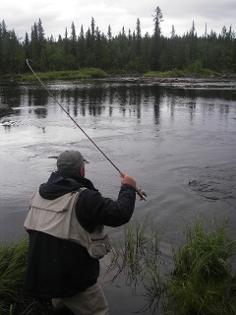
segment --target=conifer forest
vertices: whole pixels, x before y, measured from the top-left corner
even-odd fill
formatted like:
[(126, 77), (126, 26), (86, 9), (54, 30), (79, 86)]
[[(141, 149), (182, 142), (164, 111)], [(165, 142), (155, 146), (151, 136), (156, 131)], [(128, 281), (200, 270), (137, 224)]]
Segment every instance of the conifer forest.
[(177, 35), (173, 24), (168, 37), (163, 36), (161, 29), (163, 18), (161, 10), (158, 6), (153, 14), (153, 34), (142, 33), (141, 23), (138, 17), (133, 30), (125, 30), (123, 26), (118, 34), (113, 35), (112, 25), (108, 25), (106, 34), (101, 31), (94, 18), (91, 18), (90, 26), (85, 30), (82, 24), (78, 28), (73, 21), (70, 28), (65, 28), (65, 32), (56, 38), (52, 36), (46, 37), (43, 24), (40, 18), (32, 25), (30, 33), (26, 32), (24, 38), (19, 38), (14, 30), (9, 30), (6, 23), (3, 19), (0, 24), (0, 75), (7, 74), (20, 74), (28, 71), (24, 60), (28, 58), (32, 60), (37, 71), (77, 70), (86, 67), (93, 67), (100, 68), (110, 73), (142, 73), (146, 71), (166, 71), (176, 69), (183, 69), (192, 65), (196, 64), (214, 71), (222, 73), (236, 73), (236, 35), (231, 26), (222, 26), (222, 30), (218, 35), (214, 30), (208, 31), (206, 23), (205, 33), (199, 36), (193, 21), (190, 29), (182, 35)]

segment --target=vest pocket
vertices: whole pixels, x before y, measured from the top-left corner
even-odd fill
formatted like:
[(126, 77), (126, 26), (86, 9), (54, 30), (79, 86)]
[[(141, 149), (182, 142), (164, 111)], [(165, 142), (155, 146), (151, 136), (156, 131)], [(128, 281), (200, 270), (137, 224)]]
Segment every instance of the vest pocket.
[(88, 251), (91, 256), (92, 257), (96, 259), (100, 259), (110, 252), (111, 248), (111, 246), (109, 238), (107, 235), (103, 235), (105, 236), (101, 238), (91, 238), (91, 243), (89, 247)]

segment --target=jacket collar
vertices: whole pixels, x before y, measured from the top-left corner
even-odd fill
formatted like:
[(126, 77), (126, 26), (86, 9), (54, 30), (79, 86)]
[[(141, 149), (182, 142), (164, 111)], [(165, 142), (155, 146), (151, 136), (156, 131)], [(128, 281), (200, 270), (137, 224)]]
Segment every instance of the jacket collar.
[(66, 178), (62, 176), (57, 172), (53, 172), (50, 176), (47, 182), (40, 185), (39, 189), (39, 193), (43, 198), (48, 199), (55, 199), (67, 193), (74, 191), (76, 191), (83, 187), (93, 190), (96, 190), (92, 182), (88, 179), (83, 177), (77, 176)]

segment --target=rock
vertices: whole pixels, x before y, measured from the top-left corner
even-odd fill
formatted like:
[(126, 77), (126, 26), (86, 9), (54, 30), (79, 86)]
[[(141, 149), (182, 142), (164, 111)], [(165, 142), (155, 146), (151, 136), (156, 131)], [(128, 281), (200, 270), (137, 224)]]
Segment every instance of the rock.
[(6, 104), (0, 103), (0, 117), (2, 117), (6, 115), (11, 113), (12, 112), (12, 108), (8, 105)]

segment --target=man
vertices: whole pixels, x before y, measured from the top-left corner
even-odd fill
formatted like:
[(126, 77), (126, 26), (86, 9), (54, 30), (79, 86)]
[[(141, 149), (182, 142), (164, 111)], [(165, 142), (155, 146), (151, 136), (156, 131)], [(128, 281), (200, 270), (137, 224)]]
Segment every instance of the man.
[(108, 306), (102, 290), (97, 281), (99, 274), (99, 258), (103, 257), (110, 249), (109, 239), (103, 230), (103, 225), (114, 227), (121, 226), (129, 221), (134, 211), (136, 181), (131, 177), (125, 174), (121, 179), (121, 187), (116, 201), (103, 197), (95, 188), (91, 181), (85, 178), (85, 169), (83, 156), (77, 151), (65, 151), (58, 156), (57, 163), (57, 171), (52, 173), (48, 181), (39, 187), (39, 191), (35, 193), (24, 225), (29, 235), (29, 257), (25, 283), (25, 292), (31, 296), (43, 298), (52, 298), (53, 307), (66, 306), (76, 315), (108, 315)]

